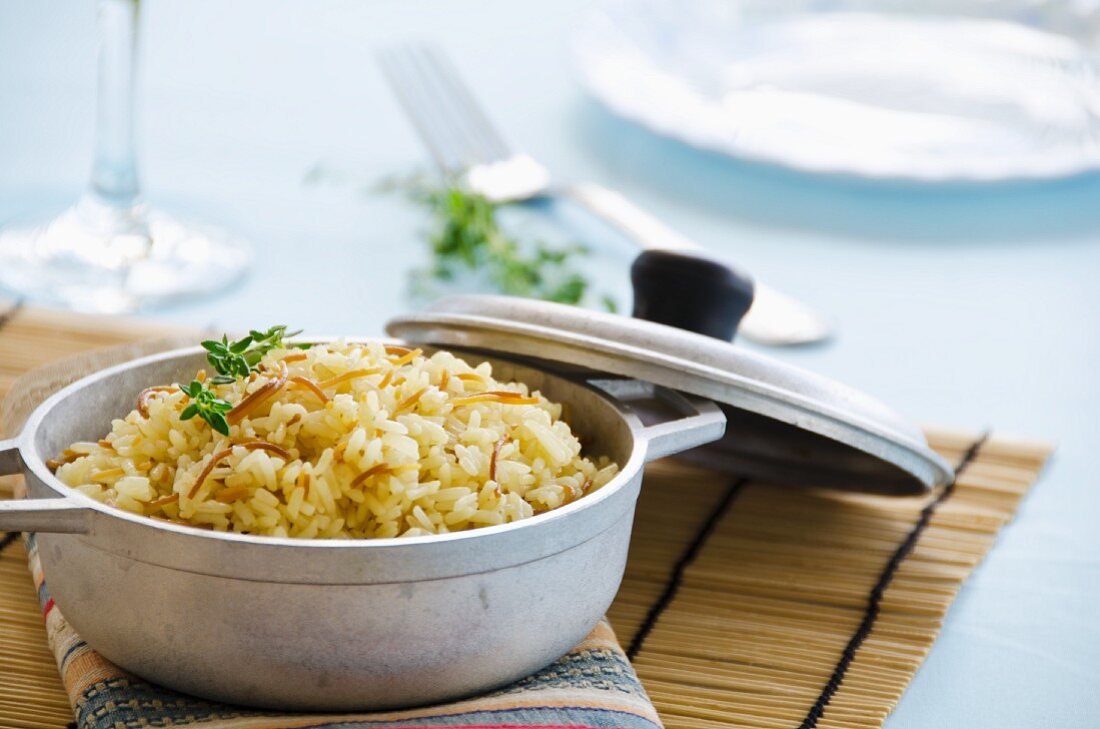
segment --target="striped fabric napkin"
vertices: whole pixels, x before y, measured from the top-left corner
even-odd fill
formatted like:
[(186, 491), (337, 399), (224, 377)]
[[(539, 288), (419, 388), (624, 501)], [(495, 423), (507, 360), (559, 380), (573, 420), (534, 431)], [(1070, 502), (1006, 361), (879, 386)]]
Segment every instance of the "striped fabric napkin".
[(51, 599), (42, 574), (34, 534), (26, 537), (30, 568), (43, 609), (50, 646), (56, 657), (64, 687), (74, 708), (76, 729), (125, 729), (194, 726), (203, 729), (356, 729), (462, 727), (466, 729), (586, 728), (654, 729), (662, 724), (609, 625), (602, 621), (582, 643), (553, 665), (502, 690), (454, 703), (409, 710), (347, 715), (274, 713), (214, 703), (161, 688), (126, 672), (101, 657), (76, 634)]

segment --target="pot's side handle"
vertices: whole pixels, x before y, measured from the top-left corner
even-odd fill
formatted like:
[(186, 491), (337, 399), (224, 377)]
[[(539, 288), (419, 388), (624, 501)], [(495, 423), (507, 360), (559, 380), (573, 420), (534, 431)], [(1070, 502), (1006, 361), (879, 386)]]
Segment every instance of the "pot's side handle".
[(65, 498), (51, 498), (47, 499), (21, 499), (0, 501), (0, 531), (14, 532), (19, 531), (27, 531), (53, 533), (88, 533), (90, 526), (90, 518), (93, 511), (71, 499)]
[[(61, 533), (88, 533), (90, 526), (90, 518), (93, 511), (75, 500), (67, 498), (51, 498), (47, 499), (30, 499), (0, 500), (0, 531), (9, 532), (27, 531)], [(16, 440), (0, 440), (0, 476), (17, 474), (21, 471), (22, 463)]]
[(642, 427), (638, 437), (647, 443), (646, 462), (670, 456), (720, 439), (724, 434), (726, 426), (726, 417), (717, 405), (706, 399), (681, 393), (636, 380), (589, 380), (590, 384), (598, 387), (625, 403), (649, 399), (657, 400), (668, 406), (678, 417), (658, 422), (649, 422)]
[(720, 439), (724, 434), (726, 426), (726, 419), (719, 407), (712, 402), (701, 398), (680, 396), (694, 409), (695, 413), (675, 420), (647, 426), (642, 433), (648, 442), (646, 457), (647, 462), (673, 455)]
[(0, 476), (18, 474), (21, 469), (21, 460), (16, 441), (13, 439), (5, 440), (0, 438)]

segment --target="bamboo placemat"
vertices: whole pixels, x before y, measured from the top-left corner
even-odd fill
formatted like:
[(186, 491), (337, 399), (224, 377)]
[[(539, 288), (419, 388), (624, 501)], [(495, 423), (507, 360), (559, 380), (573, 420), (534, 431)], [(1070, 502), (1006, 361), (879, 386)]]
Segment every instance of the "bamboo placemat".
[[(956, 484), (933, 497), (900, 499), (781, 488), (733, 479), (669, 460), (650, 466), (639, 505), (627, 574), (609, 616), (668, 728), (752, 727), (762, 729), (880, 727), (927, 654), (959, 587), (988, 551), (1052, 451), (1048, 444), (992, 436), (929, 430), (929, 443), (960, 468)], [(46, 640), (39, 606), (28, 575), (22, 541), (7, 534), (0, 542), (0, 728), (55, 729), (71, 723), (71, 711)], [(0, 302), (0, 398), (20, 374), (52, 360), (98, 347), (180, 332), (153, 325), (20, 308)], [(10, 492), (12, 479), (0, 479), (0, 499)]]

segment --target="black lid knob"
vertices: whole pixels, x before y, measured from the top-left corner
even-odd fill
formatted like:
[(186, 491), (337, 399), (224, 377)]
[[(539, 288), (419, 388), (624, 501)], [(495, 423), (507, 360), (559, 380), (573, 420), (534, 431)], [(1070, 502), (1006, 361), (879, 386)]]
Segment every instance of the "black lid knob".
[(645, 250), (635, 259), (631, 271), (634, 299), (633, 316), (729, 341), (733, 339), (738, 325), (752, 304), (754, 291), (752, 279), (721, 262), (701, 255), (669, 250)]

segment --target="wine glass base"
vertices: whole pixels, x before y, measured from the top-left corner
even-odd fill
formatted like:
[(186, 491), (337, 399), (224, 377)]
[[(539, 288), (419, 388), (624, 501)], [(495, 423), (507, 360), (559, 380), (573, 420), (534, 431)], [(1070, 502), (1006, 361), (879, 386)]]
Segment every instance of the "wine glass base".
[(124, 313), (209, 294), (225, 288), (242, 278), (251, 260), (250, 248), (244, 241), (218, 229), (188, 225), (162, 213), (138, 207), (120, 211), (85, 199), (57, 217), (39, 224), (0, 227), (0, 288), (30, 300), (93, 313)]

